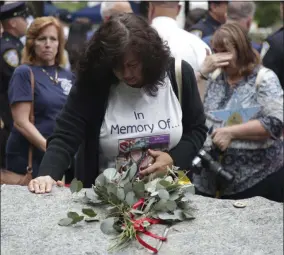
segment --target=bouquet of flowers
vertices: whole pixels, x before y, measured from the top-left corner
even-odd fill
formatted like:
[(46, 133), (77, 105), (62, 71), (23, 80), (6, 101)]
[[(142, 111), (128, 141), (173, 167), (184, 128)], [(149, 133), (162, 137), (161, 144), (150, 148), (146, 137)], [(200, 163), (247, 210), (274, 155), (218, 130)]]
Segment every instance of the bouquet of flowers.
[[(108, 213), (105, 219), (101, 222), (100, 229), (105, 234), (117, 234), (115, 243), (110, 249), (120, 249), (126, 246), (134, 238), (142, 245), (157, 254), (157, 249), (149, 245), (141, 238), (141, 234), (147, 235), (162, 241), (166, 241), (166, 237), (159, 236), (149, 231), (150, 226), (154, 224), (170, 224), (176, 222), (194, 218), (193, 213), (194, 208), (190, 204), (190, 198), (194, 191), (194, 186), (190, 183), (184, 184), (183, 178), (187, 179), (186, 175), (175, 178), (175, 170), (168, 168), (168, 173), (162, 177), (152, 178), (150, 174), (148, 178), (140, 180), (137, 176), (137, 166), (134, 162), (126, 171), (120, 172), (113, 168), (108, 168), (101, 174), (97, 178), (91, 191), (86, 191), (84, 199), (86, 203), (96, 205), (107, 204), (111, 206), (107, 208)], [(96, 213), (90, 208), (81, 210), (88, 218), (79, 215), (73, 212), (68, 212), (68, 218), (62, 219), (58, 225), (71, 225), (83, 220), (90, 221), (96, 220)], [(71, 192), (79, 192), (82, 188), (82, 183), (75, 179), (70, 186)]]

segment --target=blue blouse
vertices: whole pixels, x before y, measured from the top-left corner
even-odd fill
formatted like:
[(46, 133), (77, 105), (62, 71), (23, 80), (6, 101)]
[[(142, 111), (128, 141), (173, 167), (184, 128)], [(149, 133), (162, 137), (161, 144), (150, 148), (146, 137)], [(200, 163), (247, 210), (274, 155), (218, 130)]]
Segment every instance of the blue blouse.
[[(256, 77), (260, 67), (256, 67), (252, 74), (244, 78), (233, 87), (228, 85), (225, 74), (221, 73), (216, 79), (210, 78), (208, 82), (204, 102), (204, 108), (207, 115), (207, 123), (208, 127), (218, 128), (224, 125), (213, 118), (210, 112), (218, 110), (227, 110), (240, 108), (242, 109), (254, 107), (259, 107), (259, 111), (250, 119), (258, 119), (263, 126), (271, 134), (271, 138), (264, 141), (234, 140), (222, 156), (221, 163), (225, 171), (231, 172), (235, 177), (232, 184), (224, 186), (222, 195), (230, 195), (242, 192), (252, 187), (264, 179), (269, 175), (279, 170), (283, 165), (283, 143), (282, 139), (283, 117), (283, 91), (279, 81), (274, 72), (268, 69), (263, 76), (259, 84), (256, 86)], [(200, 175), (194, 175), (194, 184), (198, 190), (209, 195), (215, 195), (217, 188), (216, 178), (211, 172), (204, 169)], [(212, 144), (212, 140), (209, 136), (205, 143), (205, 147), (209, 148)]]
[[(72, 73), (62, 68), (54, 66), (49, 66), (45, 67), (22, 65), (16, 68), (10, 82), (8, 90), (9, 101), (11, 105), (20, 102), (32, 102), (32, 95), (30, 75), (30, 68), (34, 75), (35, 82), (34, 97), (34, 106), (35, 126), (40, 133), (46, 138), (52, 134), (56, 117), (63, 107), (73, 83), (74, 79)], [(9, 170), (21, 173), (25, 172), (27, 165), (29, 142), (15, 127), (13, 127), (7, 143), (6, 154), (7, 167)], [(36, 175), (42, 158), (44, 153), (38, 149), (34, 147), (33, 158), (33, 167), (34, 175)], [(58, 83), (53, 82), (49, 77), (55, 77), (56, 69), (58, 74)], [(43, 69), (47, 72), (46, 74)]]

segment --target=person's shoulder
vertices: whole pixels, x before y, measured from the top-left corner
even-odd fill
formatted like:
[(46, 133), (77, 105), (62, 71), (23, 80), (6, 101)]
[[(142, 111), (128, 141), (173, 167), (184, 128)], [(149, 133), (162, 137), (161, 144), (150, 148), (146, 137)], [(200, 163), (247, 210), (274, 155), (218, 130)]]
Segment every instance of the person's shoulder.
[(278, 48), (283, 51), (284, 32), (284, 28), (282, 28), (280, 29), (274, 33), (267, 37), (267, 38), (263, 44), (265, 45), (266, 44), (270, 46), (273, 46)]
[(14, 75), (23, 75), (30, 74), (31, 68), (30, 66), (26, 64), (22, 64), (15, 68), (14, 73)]
[(206, 28), (204, 24), (205, 20), (203, 19), (201, 19), (198, 23), (194, 24), (189, 30), (189, 32), (200, 38), (202, 38), (205, 30)]
[(260, 72), (261, 69), (265, 74), (264, 76), (263, 74), (263, 78), (261, 78), (265, 81), (266, 81), (277, 78), (278, 80), (278, 78), (275, 72), (269, 68), (262, 66), (260, 67), (258, 72)]
[(0, 45), (1, 45), (0, 50), (0, 54), (2, 58), (6, 63), (12, 67), (17, 67), (20, 63), (20, 56), (18, 50), (15, 45), (11, 44), (11, 42), (8, 42), (1, 38)]
[(63, 79), (64, 78), (70, 80), (72, 80), (73, 82), (75, 75), (75, 74), (68, 70), (62, 67), (58, 67), (60, 68), (60, 73)]
[(181, 29), (184, 37), (188, 42), (186, 42), (190, 45), (200, 46), (208, 48), (208, 45), (203, 41), (204, 40), (198, 37), (200, 36), (197, 36), (191, 32), (187, 32), (187, 31)]
[(271, 41), (277, 39), (282, 37), (280, 36), (283, 36), (284, 31), (284, 27), (281, 28), (272, 34), (267, 37), (266, 41)]

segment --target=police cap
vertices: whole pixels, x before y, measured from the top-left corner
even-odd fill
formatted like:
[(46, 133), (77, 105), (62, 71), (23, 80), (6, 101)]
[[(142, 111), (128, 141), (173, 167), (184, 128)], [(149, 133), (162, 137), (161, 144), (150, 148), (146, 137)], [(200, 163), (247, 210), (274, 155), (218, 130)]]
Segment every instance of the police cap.
[(15, 2), (13, 3), (9, 3), (5, 4), (0, 7), (0, 19), (1, 21), (12, 18), (17, 17), (21, 17), (26, 18), (29, 16), (29, 12), (28, 7), (25, 3), (26, 2)]
[(54, 16), (63, 22), (68, 23), (72, 23), (73, 19), (72, 15), (68, 10), (64, 9), (58, 9), (55, 14)]

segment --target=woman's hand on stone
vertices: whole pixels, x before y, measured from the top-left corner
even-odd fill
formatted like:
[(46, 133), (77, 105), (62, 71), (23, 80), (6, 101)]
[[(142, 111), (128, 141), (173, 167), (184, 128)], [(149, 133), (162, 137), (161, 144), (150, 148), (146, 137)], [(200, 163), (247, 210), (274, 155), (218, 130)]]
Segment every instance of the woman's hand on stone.
[(149, 149), (148, 151), (149, 155), (153, 157), (154, 159), (154, 163), (139, 173), (142, 177), (145, 176), (152, 174), (159, 175), (165, 175), (167, 172), (167, 167), (169, 167), (171, 168), (173, 164), (173, 160), (169, 154), (165, 152), (151, 150)]
[(229, 65), (233, 57), (232, 53), (228, 52), (224, 52), (213, 54), (210, 55), (210, 53), (206, 48), (206, 57), (201, 67), (200, 71), (203, 75), (207, 76), (210, 73), (214, 71), (218, 68), (224, 67)]
[(47, 193), (51, 192), (52, 188), (53, 185), (62, 186), (60, 187), (64, 186), (64, 183), (61, 181), (56, 181), (49, 176), (41, 176), (34, 179), (32, 179), (28, 185), (28, 187), (29, 191), (39, 194)]

